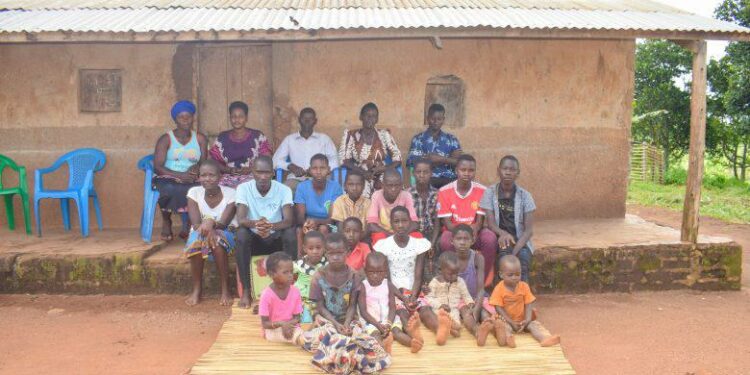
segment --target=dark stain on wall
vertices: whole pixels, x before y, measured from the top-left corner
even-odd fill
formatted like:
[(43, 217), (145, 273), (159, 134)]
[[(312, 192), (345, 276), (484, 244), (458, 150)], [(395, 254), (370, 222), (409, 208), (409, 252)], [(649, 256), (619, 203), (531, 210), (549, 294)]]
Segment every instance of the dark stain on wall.
[(185, 99), (190, 100), (194, 100), (195, 96), (193, 92), (193, 66), (194, 44), (188, 43), (178, 45), (172, 60), (172, 78), (174, 83), (176, 98), (177, 100), (181, 100)]

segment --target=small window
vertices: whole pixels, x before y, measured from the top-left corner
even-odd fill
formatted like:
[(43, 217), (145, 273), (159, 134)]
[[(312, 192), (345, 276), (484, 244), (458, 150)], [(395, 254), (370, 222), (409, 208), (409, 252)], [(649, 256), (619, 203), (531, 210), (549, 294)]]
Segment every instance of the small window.
[(427, 113), (429, 106), (435, 103), (443, 105), (446, 109), (444, 126), (450, 128), (462, 128), (464, 125), (464, 98), (465, 90), (464, 83), (460, 78), (453, 75), (431, 77), (428, 81), (426, 87), (424, 113), (424, 122), (427, 123)]
[(79, 69), (79, 107), (81, 112), (121, 112), (122, 85), (122, 74), (120, 69)]

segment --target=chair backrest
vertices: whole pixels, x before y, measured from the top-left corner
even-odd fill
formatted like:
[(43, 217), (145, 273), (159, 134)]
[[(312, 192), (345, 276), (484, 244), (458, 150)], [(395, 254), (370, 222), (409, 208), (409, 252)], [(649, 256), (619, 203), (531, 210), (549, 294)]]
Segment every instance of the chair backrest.
[(100, 150), (92, 148), (77, 149), (63, 155), (53, 165), (58, 166), (64, 162), (68, 164), (69, 170), (69, 179), (68, 188), (80, 188), (84, 183), (88, 171), (98, 172), (106, 165), (106, 156), (104, 152)]
[(140, 159), (137, 164), (138, 169), (142, 170), (145, 172), (151, 171), (153, 174), (153, 158), (154, 160), (153, 154), (149, 154)]
[(20, 168), (13, 160), (8, 157), (4, 155), (0, 154), (0, 189), (4, 188), (3, 187), (2, 176), (3, 172), (7, 165), (8, 168), (9, 167), (17, 172), (19, 172)]

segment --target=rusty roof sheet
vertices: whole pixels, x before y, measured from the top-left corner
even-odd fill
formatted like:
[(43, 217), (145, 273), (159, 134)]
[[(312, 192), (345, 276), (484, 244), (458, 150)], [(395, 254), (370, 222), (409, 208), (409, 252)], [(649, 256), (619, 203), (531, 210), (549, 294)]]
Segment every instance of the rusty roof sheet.
[(346, 9), (350, 8), (369, 9), (421, 9), (444, 8), (473, 9), (505, 9), (509, 8), (522, 9), (581, 10), (629, 11), (650, 12), (684, 13), (685, 12), (653, 0), (0, 0), (0, 9), (37, 10), (80, 9), (113, 9), (120, 8), (129, 9), (152, 8), (164, 9), (177, 8), (225, 8), (248, 9)]

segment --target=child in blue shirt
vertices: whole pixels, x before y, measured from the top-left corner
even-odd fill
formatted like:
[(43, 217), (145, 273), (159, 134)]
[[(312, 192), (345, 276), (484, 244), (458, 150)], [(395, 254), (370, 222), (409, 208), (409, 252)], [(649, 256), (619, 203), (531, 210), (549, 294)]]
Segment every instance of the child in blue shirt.
[(329, 214), (332, 203), (340, 196), (344, 193), (340, 185), (335, 181), (328, 179), (330, 172), (330, 168), (328, 158), (322, 154), (316, 154), (311, 158), (309, 173), (312, 178), (302, 182), (297, 186), (294, 199), (295, 209), (296, 225), (300, 227), (297, 229), (298, 245), (298, 257), (302, 255), (301, 250), (302, 236), (307, 232), (311, 230), (316, 230), (325, 233), (330, 232), (328, 225), (333, 224)]

